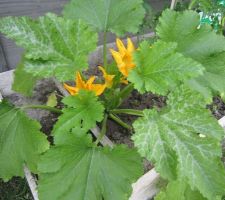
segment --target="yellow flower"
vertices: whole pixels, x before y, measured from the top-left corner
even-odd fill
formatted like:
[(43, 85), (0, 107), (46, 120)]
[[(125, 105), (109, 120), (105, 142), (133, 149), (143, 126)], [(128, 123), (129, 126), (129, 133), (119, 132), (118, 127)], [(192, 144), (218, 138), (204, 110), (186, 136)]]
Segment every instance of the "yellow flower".
[(95, 80), (95, 76), (91, 76), (87, 81), (88, 82), (83, 81), (81, 76), (79, 72), (77, 72), (76, 75), (76, 81), (75, 79), (76, 87), (70, 86), (64, 83), (64, 86), (67, 91), (72, 95), (77, 95), (81, 89), (85, 90), (94, 91), (97, 96), (101, 95), (104, 91), (106, 87), (104, 83), (104, 85), (100, 84), (93, 84), (94, 80)]
[(113, 80), (115, 76), (116, 75), (111, 75), (107, 74), (107, 73), (103, 67), (99, 66), (99, 68), (103, 74), (103, 76), (105, 80), (105, 84), (107, 88), (111, 88), (113, 84)]
[(127, 49), (124, 45), (123, 42), (119, 39), (116, 40), (117, 48), (118, 48), (118, 52), (111, 49), (110, 50), (112, 54), (112, 55), (116, 62), (120, 72), (125, 76), (123, 77), (128, 77), (129, 71), (133, 69), (135, 66), (134, 62), (133, 61), (133, 57), (132, 55), (135, 50), (134, 44), (132, 42), (130, 38), (128, 38), (127, 41)]
[(120, 82), (121, 83), (128, 85), (126, 84), (128, 84), (128, 80), (124, 77), (121, 77)]

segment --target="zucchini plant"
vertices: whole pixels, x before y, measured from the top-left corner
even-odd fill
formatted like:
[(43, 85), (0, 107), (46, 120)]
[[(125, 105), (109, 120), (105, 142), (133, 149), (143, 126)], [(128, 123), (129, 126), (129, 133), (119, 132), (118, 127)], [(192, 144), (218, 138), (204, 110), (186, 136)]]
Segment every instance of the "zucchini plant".
[[(166, 200), (221, 199), (225, 192), (225, 171), (224, 164), (221, 160), (222, 154), (221, 143), (224, 137), (224, 131), (206, 107), (211, 102), (214, 95), (220, 95), (223, 99), (225, 90), (225, 37), (215, 33), (210, 25), (204, 24), (199, 27), (200, 19), (199, 15), (194, 11), (189, 10), (178, 12), (168, 9), (163, 12), (156, 29), (156, 37), (154, 42), (142, 41), (137, 47), (128, 37), (126, 46), (120, 39), (116, 39), (117, 49), (109, 49), (115, 62), (107, 63), (107, 33), (112, 32), (119, 37), (128, 32), (137, 33), (145, 14), (142, 0), (73, 0), (65, 7), (62, 17), (49, 13), (34, 20), (28, 17), (5, 17), (0, 20), (0, 31), (19, 45), (24, 48), (25, 52), (14, 74), (13, 89), (21, 94), (31, 96), (36, 81), (45, 78), (53, 77), (62, 83), (70, 95), (62, 99), (63, 106), (62, 110), (46, 105), (27, 105), (20, 107), (12, 106), (5, 98), (0, 105), (0, 177), (6, 181), (15, 176), (23, 176), (23, 166), (25, 165), (34, 173), (38, 175), (38, 191), (40, 200), (102, 200), (128, 200), (132, 189), (131, 185), (143, 174), (142, 157), (147, 158), (155, 167), (167, 184), (157, 196), (156, 200)], [(135, 89), (142, 94), (150, 92), (159, 95), (167, 96), (167, 102), (165, 107), (159, 110), (155, 108), (142, 110), (120, 109), (121, 104), (130, 94)], [(107, 132), (107, 122), (109, 118), (133, 132), (132, 138), (135, 148), (129, 148), (124, 145), (115, 145), (111, 147), (98, 145), (102, 138)], [(49, 143), (46, 137), (40, 130), (40, 123), (28, 117), (25, 111), (32, 108), (46, 109), (60, 115), (52, 130), (53, 144)], [(103, 65), (99, 67), (100, 76), (86, 76), (84, 71), (88, 69), (88, 55), (96, 49), (97, 37), (98, 32), (103, 32), (104, 37), (103, 52)], [(139, 116), (132, 128), (118, 117), (120, 113)], [(91, 129), (100, 124), (101, 130), (97, 138), (92, 138)], [(67, 82), (74, 79), (76, 83)]]

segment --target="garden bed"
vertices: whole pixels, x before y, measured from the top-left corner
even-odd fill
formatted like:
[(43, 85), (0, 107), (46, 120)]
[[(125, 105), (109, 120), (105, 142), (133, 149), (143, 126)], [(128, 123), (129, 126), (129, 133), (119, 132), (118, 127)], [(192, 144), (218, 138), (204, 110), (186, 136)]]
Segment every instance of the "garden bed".
[[(25, 52), (13, 76), (13, 71), (0, 74), (0, 88), (3, 99), (0, 110), (1, 153), (0, 170), (1, 178), (6, 181), (16, 176), (25, 176), (34, 200), (45, 199), (49, 200), (64, 199), (71, 200), (75, 195), (76, 199), (110, 200), (114, 199), (145, 200), (152, 199), (160, 191), (156, 198), (157, 200), (178, 199), (206, 199), (223, 198), (225, 191), (225, 176), (221, 145), (224, 138), (225, 117), (223, 111), (224, 104), (220, 97), (214, 97), (214, 102), (208, 105), (216, 93), (223, 97), (224, 91), (225, 41), (221, 31), (211, 23), (205, 26), (199, 13), (191, 10), (196, 1), (190, 3), (188, 10), (182, 11), (174, 11), (177, 0), (171, 0), (171, 8), (163, 11), (155, 28), (156, 37), (139, 42), (141, 38), (128, 38), (126, 42), (116, 38), (116, 43), (107, 44), (107, 36), (110, 31), (119, 37), (129, 32), (137, 34), (144, 30), (150, 9), (142, 0), (130, 2), (126, 1), (104, 2), (96, 1), (92, 4), (88, 1), (74, 1), (66, 4), (61, 17), (51, 13), (37, 19), (26, 17), (7, 17), (0, 20), (0, 31), (8, 37), (24, 48)], [(22, 94), (31, 95), (37, 80), (39, 79), (32, 98), (26, 98), (13, 92), (11, 88)], [(99, 32), (103, 32), (103, 46), (96, 48)], [(150, 33), (143, 37), (151, 37), (155, 33)], [(216, 20), (222, 25), (224, 20)], [(75, 72), (75, 84), (69, 81), (74, 79)]]
[[(55, 84), (54, 80), (50, 79), (43, 80), (38, 83), (34, 91), (34, 94), (32, 98), (26, 98), (12, 91), (11, 90), (13, 71), (11, 71), (0, 74), (0, 81), (6, 80), (10, 80), (5, 83), (4, 88), (0, 87), (0, 91), (2, 91), (3, 96), (15, 105), (20, 106), (28, 104), (46, 104), (47, 98), (52, 92), (56, 91), (60, 102), (60, 96), (62, 93), (67, 94), (67, 93), (59, 84)], [(146, 200), (154, 196), (158, 190), (156, 186), (159, 180), (159, 176), (154, 170), (149, 162), (146, 161), (144, 162), (146, 174), (139, 179), (133, 186), (133, 192), (132, 196), (129, 200), (139, 200), (141, 199)], [(140, 95), (134, 90), (129, 98), (125, 100), (121, 107), (128, 108), (126, 107), (137, 109), (151, 108), (154, 106), (158, 107), (159, 109), (165, 105), (166, 98), (154, 95), (150, 93), (142, 95)], [(133, 147), (133, 144), (130, 138), (132, 132), (130, 132), (111, 121), (109, 121), (108, 125), (108, 130), (107, 137), (103, 138), (102, 145), (112, 145), (110, 139), (113, 143), (124, 144)], [(47, 112), (49, 111), (37, 110), (29, 110), (28, 113), (31, 117), (38, 120), (42, 125), (42, 131), (48, 135), (50, 142), (51, 140), (50, 133), (55, 122), (56, 122), (58, 115)], [(224, 104), (219, 97), (214, 97), (214, 103), (208, 106), (211, 110), (214, 115), (217, 119), (221, 118), (224, 114)], [(20, 179), (15, 178), (11, 181), (1, 186), (2, 189), (8, 186), (15, 188), (15, 190), (20, 187), (21, 183), (25, 188), (23, 188), (24, 194), (24, 199), (31, 199), (31, 195), (26, 188), (26, 184)], [(136, 119), (136, 117), (122, 116), (122, 119), (126, 122), (130, 124)], [(224, 117), (218, 121), (225, 128), (225, 122)], [(98, 133), (98, 129), (97, 127), (93, 130), (94, 134)], [(58, 107), (61, 106), (59, 101)], [(146, 172), (151, 169), (152, 171)]]
[[(16, 106), (20, 106), (30, 104), (46, 104), (47, 98), (52, 92), (56, 91), (60, 101), (60, 95), (68, 95), (67, 91), (62, 87), (60, 83), (52, 79), (46, 79), (38, 82), (34, 90), (33, 98), (27, 98), (23, 96), (12, 91), (11, 86), (13, 82), (13, 70), (6, 72), (0, 74), (0, 81), (1, 83), (0, 90), (3, 96)], [(159, 179), (159, 175), (155, 171), (147, 160), (143, 160), (144, 165), (146, 174), (137, 181), (133, 186), (133, 193), (130, 200), (138, 200), (143, 199), (143, 200), (151, 198), (155, 195), (158, 190), (156, 186), (155, 186)], [(103, 137), (101, 141), (102, 145), (107, 145), (112, 146), (113, 142), (121, 144), (121, 143), (125, 144), (129, 146), (133, 146), (132, 142), (130, 138), (131, 134), (130, 132), (122, 128), (113, 122), (109, 121), (108, 125), (108, 131), (107, 136)], [(156, 105), (162, 106), (163, 102), (163, 98), (160, 98), (152, 94), (141, 96), (134, 91), (132, 96), (125, 101), (122, 106), (128, 106), (131, 101), (131, 97), (134, 104), (129, 106), (134, 108), (141, 109), (145, 107), (149, 108)], [(57, 119), (58, 115), (47, 112), (49, 111), (37, 110), (33, 110), (31, 109), (27, 111), (28, 115), (37, 120), (41, 123), (42, 127), (42, 131), (47, 135), (49, 140), (51, 141), (50, 133), (54, 124)], [(90, 55), (89, 64), (92, 66), (96, 66), (103, 62), (101, 57), (102, 53), (102, 46), (100, 46), (95, 52)], [(125, 121), (131, 124), (135, 117), (122, 117)], [(99, 132), (98, 126), (97, 128), (92, 129), (93, 135), (97, 136)], [(151, 37), (155, 34), (151, 33), (143, 36), (142, 39)], [(112, 44), (108, 44), (108, 48), (115, 47), (115, 43), (110, 43)], [(111, 56), (108, 54), (108, 60), (111, 60)], [(136, 37), (133, 38), (133, 40), (136, 41)], [(29, 185), (31, 187), (35, 187), (33, 184), (33, 186)], [(61, 106), (59, 101), (59, 107)], [(141, 103), (143, 105), (140, 107)], [(26, 177), (27, 179), (30, 177)]]
[[(32, 98), (27, 98), (20, 95), (11, 91), (10, 86), (13, 83), (8, 81), (7, 85), (4, 89), (0, 88), (2, 90), (7, 93), (2, 92), (3, 96), (16, 106), (21, 106), (29, 104), (45, 104), (47, 100), (46, 96), (49, 96), (52, 92), (56, 91), (60, 95), (62, 95), (59, 90), (63, 91), (61, 87), (59, 88), (55, 85), (53, 80), (48, 79), (39, 82), (34, 90), (34, 94)], [(141, 178), (140, 178), (136, 184), (136, 188), (135, 186), (133, 196), (130, 200), (138, 200), (140, 196), (140, 191), (145, 193), (146, 200), (151, 197), (156, 193), (157, 189), (154, 187), (146, 191), (146, 183), (148, 188), (149, 181), (152, 179), (153, 182), (158, 180), (158, 175), (154, 170), (146, 174)], [(41, 122), (42, 127), (42, 131), (48, 135), (50, 142), (52, 137), (49, 135), (52, 129), (53, 125), (57, 119), (58, 114), (53, 114), (47, 111), (39, 110), (32, 110), (32, 109), (27, 112), (29, 116)], [(108, 135), (112, 140), (113, 142), (126, 144), (129, 146), (133, 146), (130, 138), (130, 134), (127, 130), (122, 129), (117, 125), (113, 123), (109, 123), (109, 131)], [(8, 80), (12, 80), (13, 70), (5, 73), (0, 74), (0, 81), (4, 80), (6, 76)], [(110, 145), (112, 144), (106, 136), (103, 140), (103, 145)], [(145, 168), (145, 172), (153, 167), (146, 161), (144, 162)], [(13, 185), (15, 180), (16, 187), (18, 187), (17, 183), (19, 179), (15, 179), (7, 185)], [(127, 118), (126, 121), (132, 122), (135, 118), (131, 119)], [(92, 131), (96, 134), (98, 130), (96, 128)], [(115, 131), (116, 135), (113, 135), (113, 131)], [(141, 98), (145, 99), (145, 95)], [(137, 98), (137, 101), (140, 100), (140, 98)], [(129, 102), (129, 98), (126, 102), (127, 103)], [(151, 96), (155, 98), (154, 94)], [(30, 195), (26, 193), (27, 197)], [(41, 93), (37, 92), (41, 90)], [(63, 89), (65, 93), (67, 92)], [(130, 97), (134, 98), (135, 96)], [(142, 185), (144, 188), (143, 190)], [(150, 98), (151, 94), (149, 97)]]

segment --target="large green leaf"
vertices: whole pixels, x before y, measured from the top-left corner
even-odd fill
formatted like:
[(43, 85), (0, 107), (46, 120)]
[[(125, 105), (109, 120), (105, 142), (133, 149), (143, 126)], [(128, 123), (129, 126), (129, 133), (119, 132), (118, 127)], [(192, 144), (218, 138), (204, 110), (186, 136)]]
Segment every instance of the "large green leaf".
[(195, 191), (191, 190), (190, 186), (184, 181), (182, 180), (178, 180), (176, 181), (170, 182), (167, 186), (166, 190), (159, 193), (155, 199), (156, 200), (207, 200), (197, 191)]
[(64, 16), (74, 19), (82, 19), (89, 24), (95, 28), (99, 31), (107, 32), (110, 31), (118, 35), (123, 35), (127, 32), (131, 32), (134, 33), (138, 32), (139, 25), (141, 24), (144, 17), (145, 11), (142, 5), (144, 1), (140, 0), (71, 0), (71, 2), (65, 7), (64, 12)]
[(57, 144), (57, 141), (62, 139), (56, 139), (62, 136), (64, 137), (64, 133), (68, 132), (74, 128), (75, 128), (79, 131), (83, 131), (85, 132), (89, 130), (91, 128), (95, 127), (96, 123), (96, 122), (100, 122), (103, 118), (103, 114), (104, 108), (103, 106), (98, 100), (94, 93), (89, 91), (80, 91), (78, 95), (74, 96), (64, 97), (63, 102), (67, 107), (63, 109), (63, 113), (59, 118), (57, 122), (54, 127), (53, 132), (55, 135), (55, 141)]
[(209, 25), (201, 26), (201, 28), (198, 28), (200, 19), (199, 14), (195, 12), (190, 10), (182, 12), (178, 12), (167, 10), (163, 12), (162, 16), (159, 20), (159, 24), (156, 29), (157, 29), (157, 34), (163, 41), (168, 42), (176, 42), (178, 45), (178, 51), (182, 53), (186, 56), (188, 56), (197, 60), (200, 61), (206, 57), (216, 53), (221, 53), (219, 52), (225, 51), (225, 38), (221, 35), (216, 34)]
[(88, 27), (79, 20), (77, 21), (65, 19), (49, 13), (45, 16), (34, 20), (28, 17), (5, 17), (0, 20), (0, 32), (4, 33), (9, 38), (15, 40), (17, 44), (24, 48), (26, 51), (24, 63), (26, 71), (42, 77), (48, 77), (55, 76), (62, 81), (73, 79), (75, 71), (83, 69), (87, 66), (87, 61), (88, 55), (96, 46), (97, 36), (94, 32), (90, 31)]
[(37, 164), (39, 157), (41, 153), (48, 149), (48, 142), (45, 136), (39, 131), (41, 127), (37, 122), (28, 118), (25, 113), (18, 109), (13, 107), (7, 103), (3, 101), (0, 105), (0, 177), (5, 180), (9, 180), (13, 176), (23, 176), (23, 165), (26, 164), (33, 172), (37, 172)]
[(188, 80), (188, 85), (192, 88), (200, 92), (201, 93), (210, 101), (212, 96), (219, 93), (223, 98), (225, 94), (225, 52), (222, 52), (212, 56), (208, 57), (201, 61), (201, 62), (204, 66), (206, 70), (204, 74), (203, 75), (189, 81)]
[(40, 200), (69, 200), (73, 199), (80, 200), (98, 200), (102, 199), (107, 200), (127, 200), (131, 193), (131, 184), (136, 181), (139, 176), (143, 173), (142, 168), (141, 159), (136, 150), (128, 148), (124, 146), (115, 146), (114, 148), (106, 147), (99, 147), (92, 143), (90, 135), (80, 134), (65, 134), (65, 139), (52, 148), (45, 154), (43, 156), (38, 169), (42, 172), (40, 176), (39, 187), (39, 194)]
[(224, 132), (216, 120), (206, 108), (204, 98), (197, 93), (190, 90), (184, 87), (181, 87), (169, 95), (168, 107), (160, 112), (154, 109), (144, 111), (144, 117), (139, 119), (134, 123), (135, 133), (133, 137), (134, 142), (142, 156), (146, 156), (150, 160), (155, 163), (156, 169), (160, 172), (162, 176), (169, 179), (173, 179), (172, 174), (179, 175), (182, 179), (187, 180), (191, 187), (199, 190), (203, 195), (209, 199), (213, 199), (217, 195), (221, 195), (225, 194), (225, 170), (221, 160), (221, 155), (222, 155), (220, 142), (224, 136)]
[(168, 43), (161, 41), (156, 42), (151, 48), (145, 40), (140, 46), (139, 50), (136, 52), (135, 57), (136, 68), (133, 69), (129, 74), (128, 80), (135, 84), (133, 86), (141, 92), (151, 91), (151, 92), (163, 95), (167, 93), (169, 89), (175, 86), (181, 82), (179, 81), (184, 81), (203, 73), (203, 67), (197, 62), (192, 59), (184, 57), (182, 54), (176, 52), (177, 43)]
[(159, 37), (163, 40), (167, 42), (176, 42), (178, 45), (178, 51), (182, 53), (186, 56), (190, 57), (200, 62), (206, 69), (202, 76), (195, 79), (190, 80), (188, 83), (191, 88), (198, 91), (204, 95), (207, 100), (212, 99), (212, 94), (215, 92), (219, 92), (222, 96), (225, 92), (224, 84), (225, 60), (224, 52), (225, 50), (225, 39), (222, 35), (218, 35), (214, 32), (210, 26), (206, 26), (202, 25), (201, 28), (197, 28), (199, 25), (199, 16), (196, 12), (192, 11), (178, 12), (166, 10), (163, 14), (159, 21), (161, 21), (157, 27), (157, 33)]
[(34, 75), (25, 71), (24, 67), (23, 58), (21, 61), (14, 72), (14, 79), (12, 87), (13, 90), (22, 94), (26, 96), (32, 96), (34, 87), (38, 78), (37, 76), (32, 76)]

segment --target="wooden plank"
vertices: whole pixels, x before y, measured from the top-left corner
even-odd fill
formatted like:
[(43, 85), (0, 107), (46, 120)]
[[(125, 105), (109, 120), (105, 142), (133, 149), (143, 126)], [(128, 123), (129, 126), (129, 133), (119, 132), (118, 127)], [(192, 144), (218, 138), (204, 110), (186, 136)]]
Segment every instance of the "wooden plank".
[(13, 77), (13, 70), (9, 71), (1, 73), (0, 74), (0, 93), (2, 93), (2, 95), (7, 96), (8, 96), (14, 93), (12, 90)]
[(54, 12), (58, 14), (60, 14), (61, 11), (63, 7), (68, 1), (69, 0), (1, 0), (0, 3), (0, 15), (1, 17), (6, 16), (29, 16), (36, 17), (44, 14), (47, 12)]
[(12, 40), (7, 39), (2, 35), (0, 33), (0, 39), (2, 44), (3, 50), (4, 48), (5, 59), (7, 63), (7, 68), (8, 70), (13, 69), (15, 69), (20, 60), (20, 58), (23, 52), (23, 49), (17, 46), (16, 45)]
[(4, 53), (3, 47), (0, 39), (0, 72), (3, 72), (8, 70), (9, 69), (7, 64), (5, 56), (5, 51)]
[[(59, 14), (60, 14), (62, 9), (64, 6), (68, 1), (69, 0), (0, 0), (0, 17), (9, 16), (26, 16), (37, 17), (43, 15), (48, 12), (53, 12)], [(16, 46), (14, 42), (10, 40), (5, 38), (4, 36), (0, 34), (0, 40), (2, 43), (3, 48), (5, 52), (5, 58), (7, 62), (7, 69), (14, 69), (19, 61), (22, 53), (23, 53), (23, 49), (17, 46)], [(0, 63), (1, 66), (1, 61)], [(1, 60), (1, 56), (0, 59)]]

